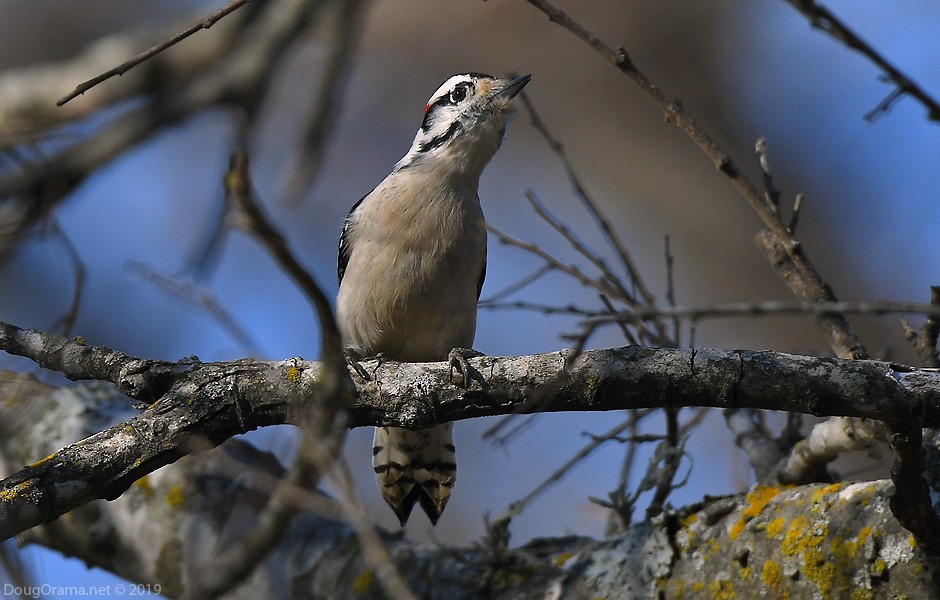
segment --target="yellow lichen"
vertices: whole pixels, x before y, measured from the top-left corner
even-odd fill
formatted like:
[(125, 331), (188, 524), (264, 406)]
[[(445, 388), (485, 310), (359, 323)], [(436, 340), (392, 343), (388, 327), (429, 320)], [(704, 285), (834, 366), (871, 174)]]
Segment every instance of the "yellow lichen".
[(23, 481), (10, 489), (4, 490), (0, 490), (0, 500), (7, 501), (13, 501), (17, 495), (29, 486), (29, 481)]
[(786, 522), (783, 517), (777, 517), (766, 524), (765, 531), (768, 537), (773, 538), (777, 536), (783, 529)]
[(301, 370), (296, 366), (292, 366), (287, 369), (286, 376), (288, 380), (292, 383), (299, 383), (301, 380)]
[(29, 465), (28, 466), (27, 468), (33, 468), (37, 467), (53, 458), (56, 454), (51, 454)]
[(812, 549), (804, 553), (801, 570), (807, 579), (815, 583), (817, 588), (824, 598), (828, 598), (833, 586), (833, 579), (835, 575), (835, 566), (833, 562), (825, 559), (822, 553), (817, 549)]
[(870, 589), (863, 588), (859, 587), (854, 587), (851, 592), (851, 600), (872, 600), (874, 597), (874, 592)]
[(684, 527), (689, 527), (697, 521), (698, 517), (698, 513), (692, 513), (680, 519), (680, 524)]
[[(828, 598), (834, 588), (840, 589), (849, 583), (841, 581), (845, 576), (845, 569), (839, 570), (835, 560), (831, 560), (823, 551), (823, 545), (828, 536), (828, 527), (822, 523), (813, 524), (805, 515), (799, 515), (791, 521), (781, 542), (781, 552), (784, 556), (799, 558), (800, 570), (807, 580), (813, 582), (823, 598)], [(857, 549), (858, 541), (854, 540), (849, 544), (836, 537), (832, 542), (832, 551), (837, 561), (846, 560), (848, 549), (853, 548)], [(838, 575), (839, 581), (835, 581)]]
[(805, 549), (807, 541), (806, 540), (810, 537), (809, 533), (810, 523), (807, 517), (803, 515), (798, 515), (787, 527), (784, 537), (781, 543), (781, 550), (784, 556), (790, 557), (799, 555)]
[(184, 494), (181, 485), (175, 485), (170, 487), (166, 493), (165, 498), (166, 503), (172, 508), (176, 509), (182, 507), (184, 500)]
[(729, 537), (734, 540), (742, 533), (747, 522), (758, 516), (764, 509), (771, 500), (783, 491), (781, 487), (757, 485), (745, 497), (746, 504), (740, 513), (741, 516), (738, 521), (733, 524), (729, 533)]
[(732, 583), (728, 580), (715, 580), (708, 585), (708, 590), (710, 597), (716, 600), (732, 600), (734, 597), (734, 591), (732, 587)]
[(369, 593), (374, 581), (374, 575), (373, 571), (368, 569), (361, 572), (353, 581), (353, 591), (360, 596)]
[(742, 533), (746, 525), (746, 521), (742, 518), (733, 524), (729, 532), (729, 536), (731, 540), (736, 540), (738, 536)]
[(554, 561), (555, 567), (560, 567), (564, 565), (564, 563), (568, 561), (575, 554), (572, 552), (564, 552), (555, 557)]
[(772, 590), (775, 590), (779, 585), (781, 581), (781, 570), (779, 565), (776, 561), (768, 560), (764, 562), (761, 573), (760, 578), (763, 584)]
[(746, 495), (745, 499), (748, 504), (742, 511), (742, 516), (749, 518), (756, 517), (773, 498), (783, 491), (781, 487), (759, 485), (754, 488)]
[(816, 511), (823, 509), (825, 507), (815, 506), (823, 503), (825, 501), (826, 507), (831, 506), (832, 502), (829, 501), (829, 497), (839, 491), (845, 484), (835, 483), (814, 490), (811, 495), (811, 500), (814, 505), (813, 509)]
[(73, 340), (75, 344), (79, 345), (80, 346), (84, 346), (87, 344), (86, 343), (83, 337), (79, 336), (75, 336)]
[(887, 569), (887, 565), (885, 561), (880, 558), (876, 558), (869, 567), (869, 571), (872, 576), (879, 577), (883, 576)]
[(134, 486), (146, 497), (150, 497), (153, 493), (153, 488), (149, 481), (147, 474), (134, 482)]

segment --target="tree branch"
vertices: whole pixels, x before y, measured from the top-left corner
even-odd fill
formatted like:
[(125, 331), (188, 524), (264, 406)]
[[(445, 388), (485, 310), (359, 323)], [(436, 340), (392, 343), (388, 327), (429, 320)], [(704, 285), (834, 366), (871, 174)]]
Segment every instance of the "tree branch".
[[(624, 534), (597, 541), (577, 536), (537, 539), (517, 548), (504, 548), (497, 563), (488, 547), (461, 548), (412, 543), (395, 534), (376, 532), (387, 557), (419, 598), (487, 597), (491, 600), (582, 599), (601, 597), (640, 599), (656, 597), (658, 591), (675, 598), (696, 589), (721, 591), (739, 597), (847, 597), (850, 591), (874, 592), (872, 597), (935, 597), (936, 589), (924, 574), (930, 567), (921, 550), (887, 509), (892, 486), (888, 480), (791, 488), (758, 486), (745, 495), (713, 499), (679, 511), (668, 511), (660, 521), (636, 523)], [(142, 479), (118, 500), (96, 505), (23, 534), (21, 541), (43, 544), (151, 588), (169, 598), (183, 598), (203, 573), (194, 566), (210, 564), (214, 552), (243, 538), (284, 470), (271, 455), (234, 439), (217, 450), (196, 455)], [(310, 489), (295, 499), (306, 510), (293, 524), (290, 531), (231, 598), (283, 597), (376, 600), (383, 597), (354, 529), (339, 520), (337, 503)], [(22, 375), (0, 379), (0, 428), (13, 427), (17, 434), (0, 436), (0, 455), (12, 463), (26, 461), (29, 452), (50, 450), (65, 435), (94, 433), (100, 415), (127, 411), (124, 401), (113, 396), (75, 402), (81, 387), (59, 390)], [(38, 429), (34, 444), (21, 444), (23, 433)], [(485, 574), (494, 585), (482, 588)]]
[(218, 21), (253, 0), (231, 0), (226, 6), (218, 10), (162, 43), (158, 44), (117, 66), (91, 79), (81, 83), (71, 92), (57, 101), (56, 105), (60, 107), (76, 97), (84, 93), (100, 83), (115, 76), (120, 76), (135, 66), (180, 42), (191, 35), (203, 29), (208, 29)]
[(835, 39), (863, 55), (884, 72), (885, 78), (898, 86), (874, 109), (865, 115), (866, 120), (871, 121), (891, 107), (902, 95), (907, 94), (919, 101), (927, 110), (929, 119), (940, 123), (940, 104), (899, 69), (893, 65), (826, 8), (813, 0), (784, 0), (807, 18), (812, 26), (828, 34)]
[[(617, 349), (588, 351), (565, 372), (566, 351), (519, 357), (482, 357), (469, 360), (478, 377), (468, 391), (451, 384), (448, 363), (363, 362), (371, 380), (356, 380), (357, 398), (349, 405), (350, 426), (382, 425), (421, 429), (440, 423), (484, 416), (557, 411), (598, 411), (658, 407), (704, 406), (792, 411), (820, 416), (841, 415), (899, 421), (921, 418), (925, 427), (940, 427), (940, 373), (877, 361), (849, 361), (772, 352), (658, 349), (632, 346)], [(0, 482), (0, 540), (52, 519), (96, 498), (115, 498), (140, 477), (193, 451), (195, 443), (215, 445), (234, 435), (275, 423), (295, 423), (310, 402), (316, 402), (323, 369), (321, 363), (291, 359), (274, 362), (246, 360), (215, 363), (184, 363), (173, 369), (177, 377), (160, 399), (132, 419), (64, 448)], [(27, 351), (66, 341), (57, 336), (32, 332), (44, 342), (27, 346)], [(1, 337), (0, 349), (13, 345)], [(158, 371), (168, 367), (158, 362)]]

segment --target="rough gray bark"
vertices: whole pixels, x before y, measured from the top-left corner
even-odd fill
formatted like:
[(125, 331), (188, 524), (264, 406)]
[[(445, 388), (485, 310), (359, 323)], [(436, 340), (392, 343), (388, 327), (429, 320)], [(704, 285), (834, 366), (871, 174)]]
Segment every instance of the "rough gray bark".
[[(666, 597), (740, 596), (858, 598), (931, 597), (935, 592), (927, 575), (929, 566), (910, 533), (901, 528), (888, 509), (891, 482), (879, 481), (796, 487), (756, 487), (745, 496), (709, 499), (697, 506), (670, 512), (652, 522), (635, 524), (623, 535), (601, 541), (575, 536), (533, 541), (515, 550), (484, 544), (470, 548), (452, 548), (410, 543), (395, 535), (379, 532), (391, 560), (418, 597), (433, 599), (488, 598), (577, 598), (646, 599), (665, 592)], [(211, 565), (220, 548), (237, 542), (259, 512), (283, 469), (271, 455), (234, 439), (214, 451), (198, 453), (138, 480), (116, 501), (90, 503), (53, 522), (29, 530), (18, 538), (23, 543), (40, 543), (137, 582), (159, 587), (170, 599), (183, 596), (195, 574)], [(282, 541), (244, 583), (226, 597), (365, 598), (383, 598), (379, 581), (364, 558), (354, 529), (337, 518), (341, 510), (332, 499), (310, 491), (297, 500), (306, 510)], [(0, 381), (0, 453), (3, 471), (96, 431), (135, 412), (112, 386), (93, 383), (63, 389), (41, 383), (31, 376), (6, 374)]]
[[(912, 422), (935, 428), (940, 422), (940, 373), (877, 361), (851, 361), (771, 352), (658, 349), (632, 346), (586, 352), (566, 368), (566, 352), (517, 357), (482, 357), (470, 360), (472, 385), (467, 389), (453, 385), (448, 363), (405, 364), (388, 361), (368, 361), (362, 364), (369, 380), (355, 377), (358, 396), (349, 408), (351, 426), (389, 425), (419, 428), (473, 417), (550, 411), (591, 411), (659, 407), (701, 406), (784, 410), (820, 416), (837, 415)], [(271, 362), (248, 360), (205, 364), (191, 359), (179, 364), (146, 361), (53, 336), (5, 325), (0, 330), (0, 348), (62, 370), (72, 379), (109, 378), (138, 398), (157, 399), (138, 415), (49, 455), (33, 454), (28, 466), (0, 481), (0, 540), (62, 515), (96, 498), (115, 499), (136, 480), (206, 444), (214, 446), (235, 435), (268, 425), (293, 422), (306, 402), (314, 401), (322, 365), (300, 359)], [(150, 365), (160, 376), (153, 377), (140, 365)]]

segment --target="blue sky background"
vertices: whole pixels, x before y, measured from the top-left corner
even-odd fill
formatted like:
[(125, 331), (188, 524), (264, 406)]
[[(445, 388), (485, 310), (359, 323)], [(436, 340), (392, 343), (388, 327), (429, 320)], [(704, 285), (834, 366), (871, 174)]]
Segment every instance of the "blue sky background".
[[(291, 114), (307, 99), (314, 74), (304, 67), (317, 46), (313, 43), (288, 62), (251, 149), (256, 187), (293, 246), (330, 294), (335, 294), (335, 240), (347, 208), (379, 181), (409, 146), (426, 99), (448, 75), (459, 71), (532, 72), (533, 80), (527, 90), (588, 188), (627, 242), (654, 293), (664, 293), (663, 238), (671, 235), (680, 305), (791, 298), (750, 242), (760, 224), (730, 185), (642, 93), (607, 64), (524, 2), (407, 3), (382, 0), (372, 5), (318, 184), (297, 208), (282, 203), (284, 165), (296, 143)], [(640, 68), (685, 106), (757, 181), (752, 142), (764, 136), (785, 204), (799, 191), (807, 195), (798, 237), (841, 299), (927, 301), (929, 284), (940, 284), (939, 237), (940, 130), (909, 97), (871, 124), (861, 118), (892, 90), (868, 61), (817, 31), (783, 1), (650, 2), (558, 4), (612, 45), (624, 45)], [(202, 114), (155, 137), (96, 173), (55, 214), (88, 269), (86, 288), (75, 334), (131, 354), (174, 360), (193, 353), (205, 361), (243, 357), (247, 351), (201, 311), (153, 287), (126, 268), (130, 260), (170, 275), (183, 269), (211, 226), (221, 200), (220, 180), (234, 139), (230, 116), (220, 111)], [(603, 433), (622, 417), (611, 414), (545, 415), (508, 447), (495, 447), (479, 439), (492, 420), (462, 422), (456, 429), (460, 476), (447, 512), (434, 532), (423, 518), (413, 519), (406, 530), (410, 537), (460, 545), (481, 535), (483, 513), (497, 513), (537, 484), (587, 442), (582, 432)], [(316, 357), (317, 326), (304, 299), (256, 244), (237, 233), (230, 236), (216, 271), (201, 281), (254, 339), (261, 358)], [(571, 193), (555, 159), (522, 114), (481, 181), (481, 199), (489, 220), (511, 234), (540, 244), (570, 261), (579, 260), (529, 209), (522, 194), (530, 188), (597, 250), (607, 249)], [(74, 3), (10, 1), (0, 8), (0, 33), (10, 40), (0, 54), (5, 67), (22, 66), (37, 57), (62, 58), (93, 36), (119, 29), (128, 21), (142, 28), (184, 12), (186, 1), (162, 10), (104, 1), (87, 3), (87, 24)], [(940, 6), (931, 1), (831, 1), (826, 6), (934, 96), (940, 94), (940, 53), (937, 46)], [(50, 328), (68, 306), (73, 278), (59, 241), (36, 238), (0, 262), (0, 320), (35, 328)], [(623, 448), (604, 447), (518, 518), (513, 527), (514, 544), (538, 535), (600, 534), (606, 515), (585, 498), (604, 495), (616, 485)], [(688, 447), (695, 460), (691, 482), (670, 497), (674, 506), (743, 489), (751, 482), (745, 465), (719, 415), (713, 413), (693, 435)], [(529, 354), (564, 347), (558, 335), (575, 327), (575, 320), (521, 312), (483, 311), (474, 347), (493, 355)], [(826, 352), (823, 339), (804, 318), (704, 322), (697, 330), (697, 345)], [(115, 578), (40, 548), (22, 551), (37, 585), (105, 585)], [(372, 431), (352, 430), (346, 451), (376, 522), (391, 529), (396, 523), (374, 489), (368, 455)], [(532, 271), (539, 261), (491, 241), (485, 298)], [(548, 276), (518, 296), (527, 300), (597, 306), (594, 295), (561, 276)], [(853, 320), (872, 352), (913, 360), (891, 318)], [(252, 440), (290, 455), (292, 431), (283, 426), (253, 433)], [(622, 345), (614, 329), (598, 334), (593, 346)], [(23, 364), (0, 356), (0, 369)], [(659, 430), (662, 419), (652, 418), (650, 430)], [(73, 36), (45, 36), (53, 29)], [(646, 465), (638, 461), (634, 482)]]

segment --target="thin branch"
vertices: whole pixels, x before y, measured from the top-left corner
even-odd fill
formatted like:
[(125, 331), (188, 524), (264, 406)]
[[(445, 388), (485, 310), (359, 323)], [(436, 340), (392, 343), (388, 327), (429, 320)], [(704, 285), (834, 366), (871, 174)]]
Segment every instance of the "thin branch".
[(55, 219), (49, 219), (47, 227), (64, 248), (73, 272), (73, 281), (72, 296), (69, 307), (65, 314), (58, 320), (53, 328), (58, 329), (60, 325), (63, 333), (66, 337), (72, 333), (81, 303), (85, 280), (86, 270), (83, 260), (74, 244)]
[[(638, 444), (628, 444), (624, 458), (621, 466), (618, 484), (614, 490), (607, 495), (611, 501), (611, 511), (605, 530), (605, 535), (609, 536), (626, 531), (632, 520), (632, 514), (633, 504), (625, 502), (628, 497), (626, 492), (635, 461)], [(635, 409), (629, 412), (629, 419), (633, 422), (627, 433), (632, 437), (636, 437), (638, 433), (639, 412)]]
[[(626, 323), (617, 323), (627, 343), (631, 344), (635, 344), (639, 343), (635, 335), (631, 332)], [(613, 314), (617, 312), (614, 306), (606, 295), (600, 293), (599, 298), (609, 314)], [(674, 344), (670, 344), (670, 346), (677, 346)]]
[(333, 10), (327, 10), (324, 19), (328, 23), (317, 23), (307, 29), (310, 37), (322, 38), (328, 36), (328, 48), (323, 67), (314, 71), (322, 72), (316, 97), (309, 103), (308, 108), (294, 124), (304, 134), (301, 146), (291, 159), (287, 169), (285, 198), (288, 205), (297, 205), (306, 190), (311, 189), (319, 176), (331, 132), (338, 122), (337, 113), (349, 77), (354, 71), (351, 64), (355, 54), (356, 45), (363, 30), (362, 23), (367, 3), (361, 0), (347, 0), (328, 4)]
[(491, 224), (487, 224), (487, 229), (496, 236), (501, 243), (513, 246), (537, 256), (553, 269), (560, 271), (571, 276), (587, 287), (591, 287), (600, 292), (616, 297), (620, 297), (620, 291), (603, 277), (597, 278), (587, 275), (576, 266), (565, 264), (535, 244), (524, 242), (512, 236), (501, 231)]
[(525, 196), (535, 212), (540, 217), (561, 235), (572, 247), (579, 254), (588, 260), (602, 275), (602, 280), (606, 281), (621, 293), (614, 297), (632, 305), (636, 304), (636, 300), (630, 292), (623, 286), (610, 269), (602, 257), (587, 247), (574, 233), (569, 227), (554, 215), (540, 201), (534, 191), (529, 190), (525, 192)]
[(779, 211), (780, 192), (776, 187), (774, 183), (767, 154), (766, 143), (765, 138), (759, 138), (755, 144), (755, 152), (761, 168), (763, 181), (765, 189), (765, 196), (768, 206), (775, 211)]
[(592, 453), (607, 442), (612, 441), (624, 431), (630, 429), (635, 423), (651, 413), (651, 411), (641, 411), (625, 421), (617, 425), (607, 432), (592, 438), (591, 442), (584, 446), (566, 462), (554, 471), (543, 481), (524, 496), (513, 502), (494, 519), (491, 524), (492, 528), (501, 528), (513, 518), (518, 515), (530, 504), (547, 490), (559, 481)]
[(653, 496), (646, 510), (646, 518), (651, 519), (662, 513), (667, 499), (676, 485), (674, 481), (684, 454), (682, 441), (679, 436), (678, 408), (667, 407), (663, 411), (666, 421), (666, 438), (659, 444), (663, 457), (662, 463), (657, 471), (656, 488)]
[(917, 100), (927, 109), (929, 120), (940, 122), (940, 104), (915, 83), (905, 74), (883, 57), (831, 12), (814, 0), (784, 0), (807, 18), (812, 26), (825, 32), (848, 47), (862, 54), (882, 70), (887, 78), (898, 87), (873, 110), (865, 115), (865, 119), (870, 121), (889, 109), (894, 102), (904, 94), (908, 94)]
[(520, 96), (530, 115), (532, 125), (542, 135), (562, 164), (576, 196), (588, 212), (610, 246), (615, 252), (626, 272), (632, 284), (637, 287), (646, 304), (653, 304), (655, 299), (646, 286), (628, 250), (608, 220), (588, 193), (567, 157), (563, 146), (559, 140), (554, 137), (536, 110), (526, 92), (524, 90)]
[[(757, 214), (766, 229), (769, 238), (760, 247), (769, 258), (793, 272), (793, 277), (784, 279), (798, 297), (805, 301), (836, 301), (835, 295), (803, 253), (802, 249), (779, 218), (779, 212), (772, 209), (758, 190), (740, 171), (730, 157), (700, 125), (687, 113), (682, 105), (671, 98), (639, 70), (623, 48), (613, 49), (562, 11), (545, 0), (526, 0), (548, 16), (553, 21), (579, 38), (647, 93), (665, 112), (666, 120), (678, 126), (709, 158), (720, 172), (727, 176), (738, 191)], [(868, 357), (864, 347), (843, 317), (835, 316), (819, 321), (830, 344), (839, 355), (859, 358)], [(784, 253), (783, 257), (777, 258), (778, 253)]]
[(82, 82), (71, 92), (56, 102), (57, 106), (62, 106), (76, 97), (83, 94), (100, 83), (115, 76), (120, 76), (135, 66), (169, 48), (197, 32), (204, 29), (208, 29), (218, 21), (253, 0), (231, 0), (227, 5), (164, 42), (148, 49), (129, 60), (89, 80)]
[(891, 478), (896, 488), (889, 501), (892, 513), (904, 527), (914, 535), (919, 545), (927, 555), (935, 558), (940, 556), (940, 519), (932, 505), (931, 494), (924, 476), (925, 466), (923, 436), (921, 423), (915, 421), (895, 421), (890, 424), (891, 435), (890, 439), (892, 448), (895, 452), (895, 459), (891, 471)]
[(551, 266), (547, 264), (540, 267), (528, 275), (511, 284), (503, 289), (484, 299), (479, 302), (480, 306), (497, 303), (501, 300), (523, 289), (533, 283), (552, 270)]
[(795, 231), (798, 224), (801, 211), (805, 195), (802, 193), (798, 193), (794, 200), (790, 220), (787, 226), (787, 230), (793, 235), (795, 235)]
[[(671, 240), (669, 234), (664, 237), (664, 255), (666, 271), (666, 298), (668, 306), (674, 308), (677, 306), (675, 292), (674, 269), (674, 257), (671, 251)], [(677, 347), (681, 346), (680, 340), (681, 334), (680, 321), (678, 317), (672, 318), (673, 334), (670, 346)]]
[[(905, 338), (911, 343), (918, 354), (924, 362), (925, 366), (932, 367), (940, 367), (940, 355), (938, 355), (938, 336), (940, 336), (940, 319), (938, 315), (930, 314), (927, 318), (919, 333), (915, 331), (908, 321), (903, 318), (898, 318), (905, 333)], [(940, 306), (940, 286), (931, 286), (931, 305)]]
[[(761, 316), (807, 315), (814, 316), (859, 314), (877, 316), (900, 313), (923, 314), (940, 317), (940, 306), (931, 304), (886, 301), (876, 302), (806, 302), (784, 301), (763, 301), (720, 304), (708, 306), (686, 307), (639, 308), (629, 311), (612, 314), (598, 314), (585, 320), (583, 324), (587, 326), (594, 326), (610, 323), (629, 323), (656, 318), (677, 318), (693, 321), (699, 321), (704, 319)], [(504, 305), (492, 305), (491, 308), (500, 308)], [(574, 314), (570, 308), (563, 311)]]
[(340, 335), (333, 316), (331, 302), (314, 278), (293, 253), (284, 237), (272, 224), (265, 214), (251, 187), (247, 153), (242, 149), (232, 154), (228, 171), (225, 178), (226, 201), (239, 210), (236, 216), (237, 223), (251, 233), (264, 245), (282, 268), (297, 285), (313, 305), (321, 327), (321, 355), (330, 368), (346, 374), (345, 362)]
[(249, 173), (247, 153), (242, 150), (232, 154), (229, 169), (224, 178), (227, 204), (237, 209), (238, 222), (268, 249), (281, 266), (307, 295), (318, 317), (324, 368), (313, 391), (319, 398), (311, 401), (300, 414), (301, 438), (297, 454), (289, 470), (279, 482), (246, 539), (215, 557), (212, 568), (194, 581), (194, 587), (187, 595), (191, 598), (217, 598), (232, 590), (252, 573), (284, 536), (299, 510), (291, 500), (293, 489), (314, 489), (325, 472), (329, 471), (341, 447), (346, 427), (345, 405), (352, 391), (338, 330), (329, 301), (311, 275), (300, 264), (281, 234), (267, 218), (254, 196)]
[(236, 319), (225, 309), (214, 295), (197, 283), (180, 278), (160, 274), (151, 267), (139, 262), (130, 261), (124, 264), (126, 268), (161, 290), (176, 296), (206, 312), (211, 319), (215, 321), (242, 347), (244, 351), (255, 357), (260, 357), (261, 352), (257, 343), (238, 323)]
[(374, 524), (370, 521), (365, 508), (357, 495), (351, 472), (346, 461), (340, 456), (336, 462), (335, 468), (331, 471), (332, 479), (338, 486), (342, 496), (341, 506), (349, 523), (355, 528), (362, 549), (362, 553), (375, 572), (378, 580), (390, 600), (418, 600), (392, 562), (388, 560), (388, 554)]

